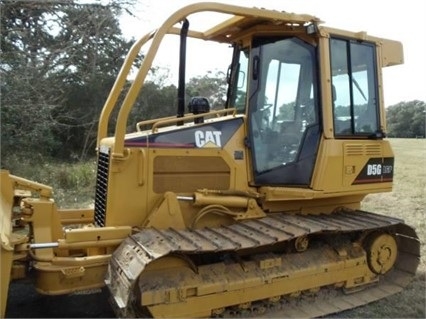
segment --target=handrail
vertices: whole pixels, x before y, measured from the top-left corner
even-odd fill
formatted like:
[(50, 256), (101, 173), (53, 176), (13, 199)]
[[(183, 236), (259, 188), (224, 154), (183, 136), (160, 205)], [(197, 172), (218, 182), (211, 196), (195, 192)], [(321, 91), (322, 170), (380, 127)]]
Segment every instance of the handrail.
[[(136, 123), (136, 129), (138, 132), (142, 131), (142, 127), (145, 126), (150, 125), (162, 120), (166, 120), (174, 118), (176, 118), (176, 116), (174, 115), (172, 116), (171, 116), (160, 118), (152, 119), (141, 121)], [(181, 120), (185, 119), (183, 118), (179, 119)]]
[(151, 131), (154, 133), (158, 130), (159, 129), (157, 128), (165, 125), (174, 124), (178, 122), (186, 121), (191, 120), (202, 117), (208, 116), (225, 114), (230, 113), (232, 112), (234, 117), (236, 114), (236, 110), (237, 109), (234, 108), (230, 109), (225, 109), (204, 113), (189, 115), (185, 115), (184, 117), (180, 117), (180, 118), (175, 117), (168, 119), (163, 119), (158, 121), (153, 124)]
[(142, 131), (142, 126), (145, 126), (153, 124), (152, 129), (151, 127), (153, 133), (156, 132), (157, 128), (164, 125), (173, 124), (179, 122), (191, 120), (202, 117), (207, 117), (213, 115), (218, 115), (230, 113), (234, 116), (236, 115), (236, 108), (227, 108), (229, 109), (224, 109), (213, 111), (207, 113), (193, 114), (191, 115), (187, 114), (183, 116), (185, 117), (178, 118), (175, 116), (171, 116), (158, 119), (153, 119), (142, 121), (136, 123), (136, 128), (138, 132)]
[[(124, 62), (117, 79), (109, 95), (101, 113), (98, 129), (97, 147), (99, 147), (101, 139), (107, 136), (107, 129), (111, 114), (117, 102), (118, 97), (126, 82), (126, 78), (138, 53), (143, 45), (149, 40), (153, 40), (146, 54), (133, 82), (128, 90), (119, 110), (115, 130), (115, 141), (112, 151), (112, 156), (117, 157), (124, 157), (124, 140), (126, 129), (128, 116), (147, 75), (161, 42), (165, 35), (171, 33), (175, 34), (176, 32), (174, 25), (182, 21), (191, 14), (208, 11), (233, 15), (251, 18), (263, 18), (278, 21), (286, 21), (298, 23), (306, 23), (320, 20), (312, 16), (296, 14), (256, 8), (249, 8), (226, 4), (213, 2), (204, 2), (187, 5), (170, 15), (158, 29), (146, 35), (133, 45)], [(197, 32), (189, 32), (188, 35), (207, 40), (218, 30), (215, 27), (203, 33)]]

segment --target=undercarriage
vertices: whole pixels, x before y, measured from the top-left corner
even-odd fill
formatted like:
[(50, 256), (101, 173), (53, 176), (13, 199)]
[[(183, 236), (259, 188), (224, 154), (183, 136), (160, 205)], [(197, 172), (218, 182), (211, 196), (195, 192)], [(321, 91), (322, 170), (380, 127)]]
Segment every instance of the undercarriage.
[(308, 216), (280, 214), (271, 214), (261, 219), (245, 221), (228, 226), (190, 230), (168, 230), (146, 229), (127, 238), (113, 255), (107, 278), (107, 284), (115, 300), (114, 308), (119, 316), (189, 317), (241, 317), (254, 316), (317, 317), (355, 307), (377, 300), (402, 290), (409, 283), (417, 268), (420, 245), (414, 230), (398, 219), (360, 211), (348, 211), (330, 215)]

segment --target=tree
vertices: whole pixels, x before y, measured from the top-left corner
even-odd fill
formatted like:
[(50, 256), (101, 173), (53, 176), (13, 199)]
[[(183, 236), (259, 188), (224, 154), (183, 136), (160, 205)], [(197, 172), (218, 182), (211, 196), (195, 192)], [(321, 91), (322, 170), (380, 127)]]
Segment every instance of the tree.
[(214, 74), (210, 72), (203, 76), (194, 77), (190, 79), (187, 85), (186, 90), (187, 95), (189, 98), (197, 96), (201, 96), (206, 97), (209, 101), (210, 105), (212, 109), (216, 109), (223, 108), (225, 103), (226, 98), (227, 88), (226, 76), (223, 72), (219, 71)]
[(1, 49), (2, 59), (0, 63), (2, 98), (1, 118), (2, 122), (1, 139), (2, 149), (11, 152), (36, 151), (45, 155), (64, 156), (75, 154), (79, 159), (94, 151), (93, 143), (96, 137), (97, 122), (101, 109), (131, 43), (123, 39), (117, 19), (122, 9), (129, 5), (128, 1), (113, 1), (105, 6), (96, 3), (80, 4), (71, 0), (58, 1), (1, 1)]
[[(47, 81), (49, 71), (54, 59), (52, 52), (56, 52), (56, 48), (52, 45), (52, 36), (46, 31), (50, 26), (43, 16), (52, 16), (54, 11), (53, 5), (43, 8), (32, 2), (25, 4), (14, 2), (7, 2), (1, 1), (1, 48), (2, 58), (0, 66), (1, 74), (2, 106), (1, 111), (2, 125), (1, 138), (3, 154), (5, 150), (14, 151), (20, 148), (25, 149), (33, 148), (35, 141), (40, 141), (43, 151), (50, 152), (58, 143), (51, 131), (51, 126), (47, 124), (50, 119), (50, 113), (55, 106), (61, 103), (62, 97), (56, 93), (60, 88), (53, 81)], [(51, 46), (51, 53), (45, 48)]]
[(152, 119), (176, 115), (177, 109), (177, 89), (175, 85), (162, 85), (153, 81), (149, 81), (144, 83), (139, 96), (129, 115), (128, 126), (128, 131), (132, 133), (135, 129), (135, 124), (142, 121)]
[(426, 103), (422, 101), (414, 100), (409, 102), (401, 102), (395, 105), (389, 106), (387, 109), (387, 118), (388, 136), (393, 137), (406, 138), (425, 137), (426, 127), (425, 129), (426, 121)]
[[(134, 106), (131, 111), (128, 123), (128, 131), (134, 131), (135, 123), (145, 120), (177, 115), (177, 87), (172, 84), (167, 84), (170, 70), (159, 67), (153, 67), (150, 71), (150, 79), (144, 83), (139, 96)], [(188, 104), (192, 97), (201, 96), (206, 97), (209, 101), (212, 109), (218, 109), (224, 107), (226, 96), (226, 80), (224, 72), (217, 72), (214, 76), (210, 71), (204, 76), (199, 76), (191, 78), (186, 85), (186, 103)], [(188, 108), (184, 111), (188, 112)]]

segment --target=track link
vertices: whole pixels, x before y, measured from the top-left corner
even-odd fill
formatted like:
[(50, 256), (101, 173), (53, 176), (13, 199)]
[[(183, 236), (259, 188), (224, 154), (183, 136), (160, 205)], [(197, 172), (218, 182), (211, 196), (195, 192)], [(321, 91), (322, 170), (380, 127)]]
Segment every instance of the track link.
[[(400, 291), (410, 282), (416, 271), (420, 257), (420, 243), (414, 230), (399, 219), (361, 211), (354, 211), (324, 215), (306, 216), (298, 215), (272, 214), (260, 219), (243, 221), (229, 226), (191, 230), (157, 229), (145, 229), (128, 237), (113, 254), (107, 274), (106, 283), (112, 294), (119, 317), (135, 316), (134, 311), (139, 311), (141, 300), (143, 305), (142, 309), (155, 316), (197, 317), (216, 315), (230, 317), (246, 316), (269, 317), (318, 317), (356, 307), (385, 297)], [(189, 256), (212, 254), (224, 256), (228, 253), (237, 252), (265, 251), (269, 247), (287, 243), (309, 236), (326, 236), (378, 232), (392, 233), (398, 243), (398, 257), (392, 270), (385, 275), (373, 276), (374, 285), (359, 284), (359, 288), (371, 287), (349, 294), (342, 293), (342, 279), (327, 285), (327, 271), (337, 278), (344, 278), (350, 269), (359, 267), (361, 273), (366, 273), (366, 259), (364, 250), (352, 245), (342, 245), (342, 257), (333, 253), (340, 244), (308, 250), (304, 253), (284, 255), (281, 259), (271, 258), (263, 253), (252, 257), (262, 265), (261, 269), (254, 269), (254, 264), (245, 262), (229, 264), (192, 266)], [(262, 293), (267, 284), (289, 277), (303, 276), (309, 284), (309, 276), (325, 283), (313, 288), (306, 284), (299, 290), (278, 292), (273, 298), (267, 297), (266, 293), (272, 294), (273, 285)], [(187, 268), (178, 270), (182, 273), (178, 276), (172, 271), (149, 271), (150, 265), (159, 260), (176, 254), (188, 259)], [(210, 297), (221, 294), (226, 301), (238, 300), (238, 284), (241, 289), (258, 289), (260, 297), (249, 302), (235, 303), (237, 307), (224, 303), (223, 307)], [(333, 291), (332, 298), (297, 298), (297, 303), (286, 297), (304, 290), (311, 296), (313, 291), (322, 286)], [(191, 312), (191, 300), (198, 305), (204, 302), (209, 308)], [(233, 272), (235, 267), (235, 276), (225, 277), (224, 273)], [(184, 289), (180, 285), (192, 286), (197, 287)], [(260, 278), (264, 282), (252, 283)], [(282, 284), (289, 286), (290, 281)], [(227, 286), (228, 280), (233, 282)]]

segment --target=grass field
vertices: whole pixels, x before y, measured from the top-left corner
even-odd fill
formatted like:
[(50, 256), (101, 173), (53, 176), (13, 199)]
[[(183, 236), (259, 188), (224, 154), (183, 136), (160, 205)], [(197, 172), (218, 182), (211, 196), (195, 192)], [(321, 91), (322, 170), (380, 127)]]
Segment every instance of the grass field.
[[(426, 139), (390, 139), (395, 155), (394, 188), (392, 192), (367, 196), (362, 205), (363, 210), (370, 211), (404, 219), (406, 223), (416, 228), (421, 244), (421, 262), (416, 276), (412, 283), (402, 292), (379, 301), (368, 305), (333, 315), (332, 318), (426, 318), (426, 299), (425, 284), (426, 262), (426, 224), (425, 220), (426, 206)], [(41, 181), (54, 187), (57, 200), (61, 206), (72, 207), (79, 203), (89, 203), (94, 184), (94, 162), (87, 164), (68, 166), (62, 164), (58, 167), (50, 167), (50, 177), (40, 176)], [(16, 312), (11, 310), (10, 314), (17, 314), (33, 318), (35, 308), (31, 308), (27, 314), (21, 310)], [(35, 303), (39, 303), (39, 297), (32, 292), (33, 296), (31, 300)], [(28, 299), (31, 292), (23, 292)], [(103, 316), (108, 316), (110, 312), (105, 312)], [(89, 315), (82, 310), (81, 314)], [(11, 171), (19, 176), (19, 172)], [(23, 291), (22, 287), (18, 287), (19, 291)], [(63, 304), (67, 304), (69, 300), (65, 300)], [(103, 305), (104, 299), (98, 305)], [(52, 183), (55, 179), (58, 184)], [(18, 305), (14, 301), (12, 305)], [(23, 175), (28, 178), (32, 176)]]

